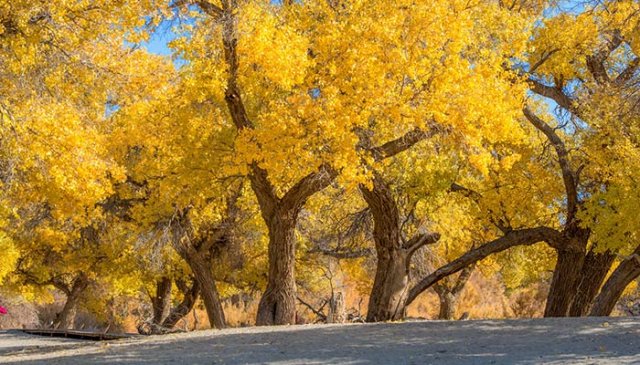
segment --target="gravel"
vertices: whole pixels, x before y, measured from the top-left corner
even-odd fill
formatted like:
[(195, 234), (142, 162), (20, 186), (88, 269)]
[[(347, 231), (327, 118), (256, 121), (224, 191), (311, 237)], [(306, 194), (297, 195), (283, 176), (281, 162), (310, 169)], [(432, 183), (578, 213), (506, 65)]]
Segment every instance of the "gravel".
[(37, 337), (16, 331), (0, 331), (0, 363), (35, 364), (277, 364), (382, 364), (640, 364), (640, 318), (547, 318), (522, 320), (426, 321), (368, 324), (322, 325), (240, 328), (217, 331), (213, 330), (121, 340), (97, 342)]

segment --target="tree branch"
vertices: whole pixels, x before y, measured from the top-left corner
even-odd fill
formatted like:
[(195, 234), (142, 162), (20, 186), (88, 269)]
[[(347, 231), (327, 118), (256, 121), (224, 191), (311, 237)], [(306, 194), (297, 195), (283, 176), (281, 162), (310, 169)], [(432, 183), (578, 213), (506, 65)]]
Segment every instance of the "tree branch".
[(556, 87), (544, 85), (542, 82), (529, 78), (529, 83), (533, 86), (529, 89), (533, 92), (541, 96), (552, 99), (554, 101), (560, 106), (578, 117), (581, 117), (581, 113), (579, 109), (574, 105), (574, 100), (565, 94), (560, 87)]
[(205, 0), (177, 0), (172, 3), (171, 8), (179, 8), (185, 6), (193, 5), (197, 5), (203, 12), (212, 17), (217, 18), (221, 17), (224, 11), (219, 7)]
[[(326, 321), (327, 318), (326, 315), (319, 310), (315, 309), (312, 305), (306, 302), (299, 297), (297, 297), (297, 300), (303, 305), (309, 309), (322, 320), (325, 321)], [(324, 306), (325, 305), (321, 306), (324, 307)]]
[(398, 154), (410, 148), (417, 143), (434, 135), (438, 132), (438, 128), (432, 127), (427, 131), (417, 128), (413, 129), (402, 136), (377, 147), (370, 148), (370, 151), (376, 161), (380, 161)]
[(323, 164), (317, 171), (309, 174), (300, 180), (284, 194), (281, 200), (282, 208), (286, 210), (299, 210), (309, 197), (319, 191), (327, 187), (337, 176), (338, 172), (327, 164)]
[(552, 228), (544, 227), (537, 227), (510, 231), (503, 236), (469, 251), (457, 259), (441, 267), (420, 281), (410, 290), (407, 301), (407, 305), (413, 302), (417, 296), (429, 288), (435, 283), (443, 278), (453, 274), (483, 259), (492, 254), (500, 252), (515, 246), (530, 245), (540, 242), (545, 242), (553, 247), (557, 247), (558, 243), (561, 239), (561, 233)]
[(616, 77), (615, 82), (618, 86), (620, 86), (629, 81), (640, 67), (640, 57), (635, 57), (623, 71)]
[(539, 130), (544, 134), (551, 143), (555, 150), (558, 158), (558, 162), (561, 169), (564, 184), (566, 193), (567, 203), (567, 223), (571, 222), (575, 216), (578, 204), (577, 181), (575, 174), (570, 165), (567, 149), (563, 141), (550, 126), (537, 116), (526, 106), (523, 111), (526, 118)]
[(420, 248), (425, 245), (437, 243), (442, 236), (438, 233), (428, 233), (426, 234), (418, 234), (413, 237), (405, 243), (404, 248), (407, 252), (409, 257), (410, 257)]
[(312, 253), (317, 253), (339, 259), (352, 259), (370, 256), (372, 254), (372, 250), (368, 248), (354, 250), (352, 249), (330, 249), (319, 247), (314, 247), (307, 252)]

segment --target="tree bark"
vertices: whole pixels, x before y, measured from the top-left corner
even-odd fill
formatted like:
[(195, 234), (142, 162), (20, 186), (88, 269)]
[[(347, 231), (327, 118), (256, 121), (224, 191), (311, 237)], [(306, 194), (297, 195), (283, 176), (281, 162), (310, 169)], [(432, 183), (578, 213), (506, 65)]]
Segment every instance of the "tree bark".
[(153, 317), (152, 320), (154, 325), (160, 325), (165, 319), (169, 315), (171, 308), (171, 296), (172, 280), (167, 277), (163, 277), (156, 281), (156, 290), (155, 294), (152, 298)]
[(447, 290), (438, 290), (439, 286), (434, 284), (435, 291), (439, 298), (439, 302), (440, 306), (439, 310), (438, 319), (443, 320), (453, 320), (455, 316), (455, 309), (457, 302), (457, 297), (451, 292)]
[(72, 329), (75, 324), (75, 319), (80, 298), (84, 290), (88, 287), (89, 281), (85, 274), (81, 273), (75, 279), (71, 287), (63, 289), (59, 287), (66, 295), (66, 300), (62, 310), (57, 314), (53, 324), (54, 329)]
[(608, 273), (616, 256), (609, 251), (601, 253), (595, 252), (595, 246), (587, 253), (580, 275), (576, 295), (574, 299), (569, 312), (569, 316), (575, 317), (586, 316), (590, 310), (594, 300)]
[(617, 302), (628, 285), (640, 275), (640, 245), (635, 250), (632, 255), (623, 260), (611, 275), (602, 288), (599, 295), (595, 299), (594, 304), (589, 314), (591, 316), (606, 316), (610, 315)]
[(586, 249), (590, 233), (589, 230), (578, 227), (578, 222), (570, 223), (563, 233), (564, 238), (556, 249), (557, 253), (557, 259), (548, 295), (544, 313), (544, 317), (565, 317), (569, 315), (569, 311), (573, 302), (576, 297), (586, 254)]
[(584, 252), (577, 250), (563, 249), (558, 251), (557, 260), (547, 299), (544, 313), (544, 317), (567, 317), (569, 309), (576, 295), (579, 278), (583, 262), (585, 257)]
[(295, 251), (295, 228), (297, 217), (297, 212), (277, 212), (268, 224), (270, 241), (268, 250), (269, 262), (268, 283), (259, 303), (256, 325), (295, 324), (296, 312)]
[(184, 257), (190, 267), (199, 285), (201, 294), (209, 321), (211, 327), (221, 329), (226, 327), (226, 322), (216, 283), (211, 268), (210, 262), (201, 254), (190, 249)]
[(373, 189), (371, 190), (364, 186), (359, 187), (374, 219), (374, 240), (376, 248), (377, 260), (376, 273), (372, 290), (370, 296), (366, 321), (372, 322), (402, 319), (404, 315), (409, 289), (410, 261), (413, 253), (420, 247), (426, 244), (435, 242), (439, 239), (439, 235), (419, 235), (405, 244), (402, 243), (400, 218), (398, 209), (389, 187), (379, 174), (374, 174)]

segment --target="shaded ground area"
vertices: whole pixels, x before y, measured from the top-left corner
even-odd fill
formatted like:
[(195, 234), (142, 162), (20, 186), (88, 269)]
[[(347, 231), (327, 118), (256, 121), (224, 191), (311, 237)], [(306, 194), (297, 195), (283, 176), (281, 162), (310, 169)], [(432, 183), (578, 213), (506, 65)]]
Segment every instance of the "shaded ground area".
[(626, 318), (563, 318), (559, 319), (506, 320), (449, 322), (439, 321), (372, 324), (245, 328), (220, 331), (208, 331), (102, 342), (41, 338), (14, 331), (0, 331), (0, 363), (35, 364), (261, 364), (499, 364), (623, 364), (640, 363), (640, 319)]

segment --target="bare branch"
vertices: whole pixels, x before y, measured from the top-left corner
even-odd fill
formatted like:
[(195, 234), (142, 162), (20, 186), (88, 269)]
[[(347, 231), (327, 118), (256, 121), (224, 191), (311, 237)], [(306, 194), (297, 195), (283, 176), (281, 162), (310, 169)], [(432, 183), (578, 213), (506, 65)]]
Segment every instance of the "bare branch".
[(554, 129), (537, 116), (526, 106), (523, 111), (526, 118), (539, 130), (544, 134), (551, 143), (555, 150), (558, 158), (558, 162), (561, 169), (564, 184), (566, 193), (567, 203), (567, 222), (571, 222), (575, 216), (579, 199), (578, 198), (576, 176), (570, 165), (568, 152), (564, 143), (560, 137), (556, 133)]
[(300, 180), (284, 194), (281, 200), (282, 207), (286, 210), (299, 210), (309, 197), (312, 195), (328, 186), (337, 176), (338, 172), (327, 164), (323, 164), (318, 171), (311, 173)]
[(418, 234), (413, 237), (405, 243), (404, 247), (407, 251), (410, 258), (416, 250), (417, 250), (423, 246), (430, 244), (434, 244), (434, 243), (438, 242), (441, 236), (439, 233), (428, 233), (426, 234)]
[(640, 68), (640, 57), (635, 57), (623, 71), (616, 77), (615, 82), (619, 87), (629, 81), (633, 76)]
[(368, 248), (358, 249), (348, 249), (342, 248), (330, 249), (319, 247), (314, 247), (307, 252), (312, 253), (317, 253), (339, 259), (352, 259), (370, 256), (372, 254), (372, 250)]
[(532, 86), (531, 91), (541, 96), (549, 98), (556, 102), (560, 106), (578, 117), (581, 117), (581, 113), (579, 109), (574, 105), (574, 100), (565, 94), (559, 86), (556, 87), (544, 85), (543, 83), (534, 79), (529, 79), (529, 81)]

